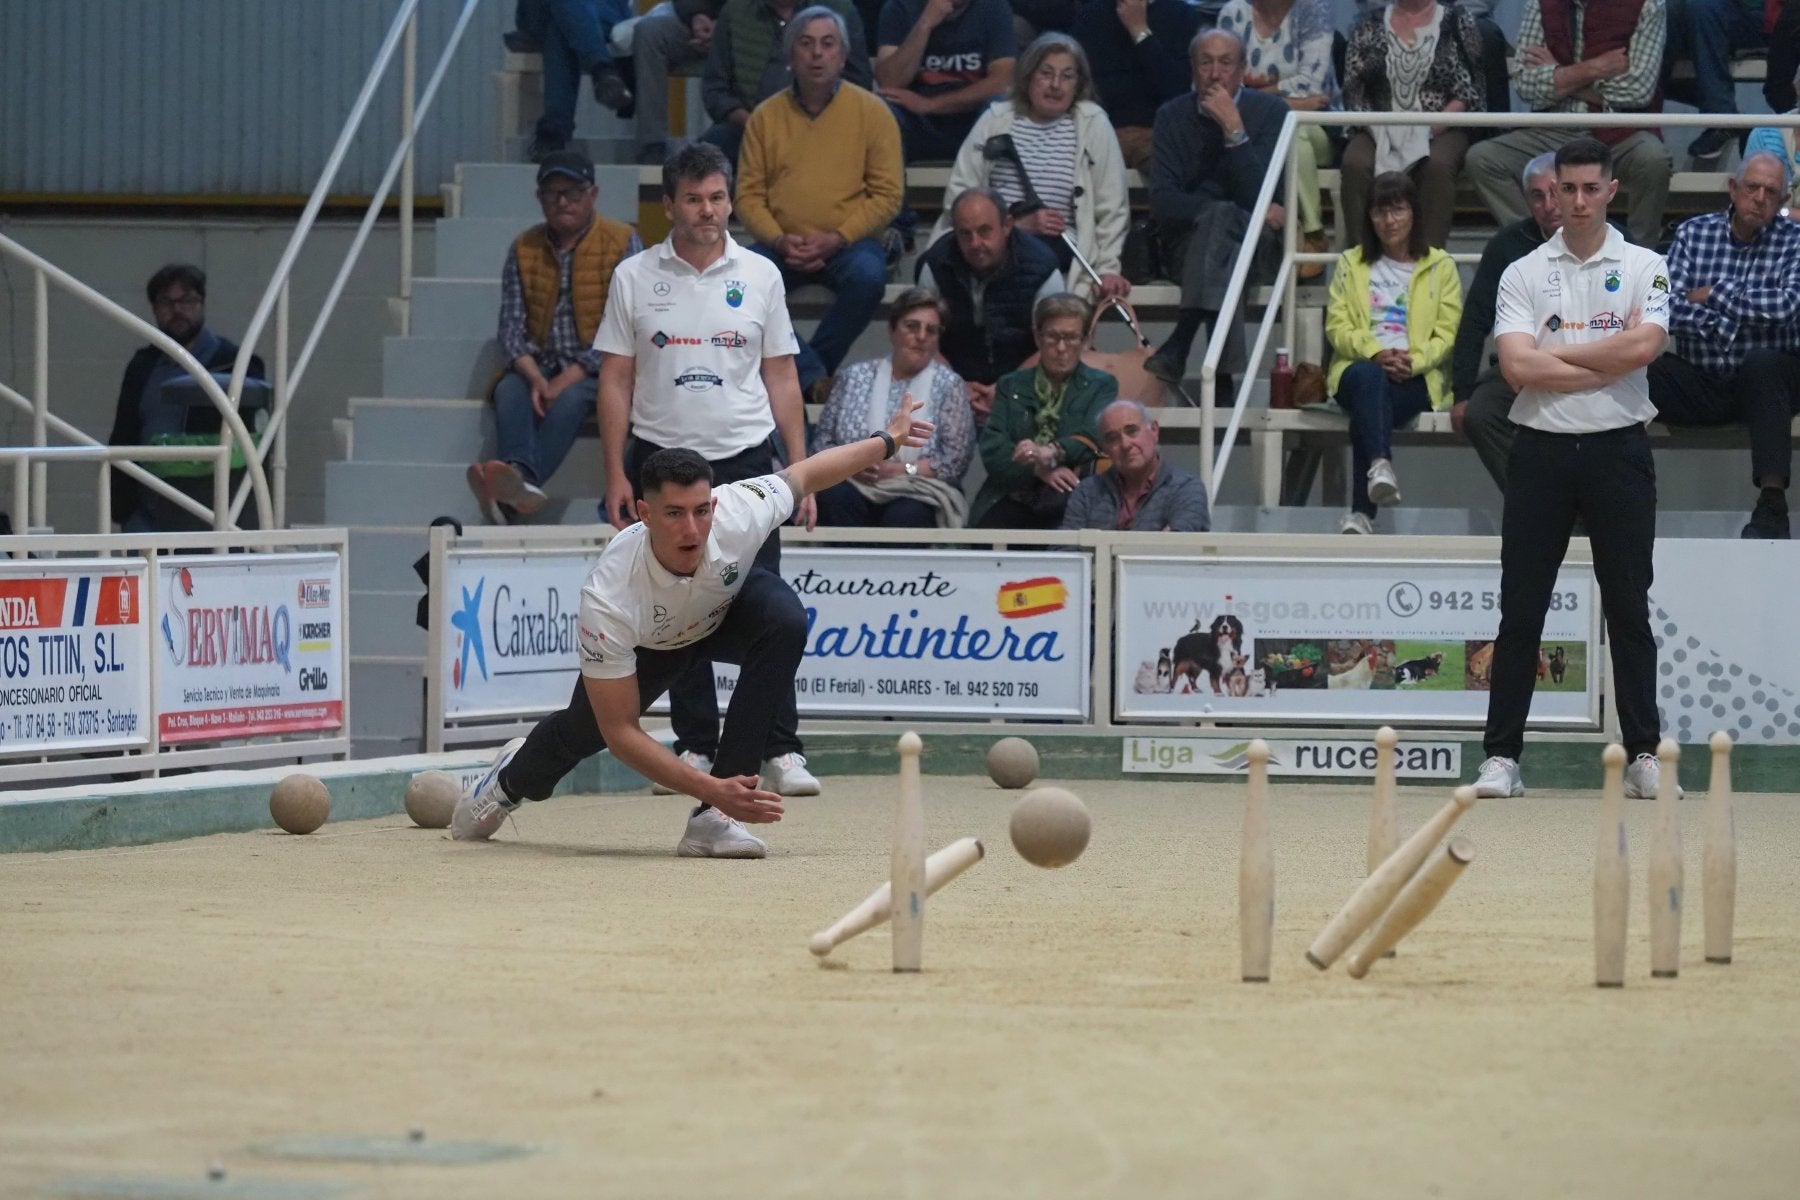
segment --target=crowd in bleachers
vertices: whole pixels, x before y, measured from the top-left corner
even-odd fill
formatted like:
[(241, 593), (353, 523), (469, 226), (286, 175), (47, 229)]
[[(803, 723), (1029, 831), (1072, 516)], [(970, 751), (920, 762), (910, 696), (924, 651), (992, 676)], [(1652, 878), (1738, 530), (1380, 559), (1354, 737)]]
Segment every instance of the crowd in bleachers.
[[(1347, 29), (1335, 28), (1329, 0), (1047, 0), (1009, 5), (1002, 0), (677, 0), (634, 19), (605, 0), (522, 0), (515, 45), (545, 54), (545, 111), (531, 148), (545, 199), (572, 134), (573, 93), (584, 72), (602, 103), (635, 116), (640, 161), (662, 162), (672, 147), (665, 94), (670, 75), (702, 73), (708, 144), (720, 150), (746, 252), (772, 262), (787, 287), (823, 283), (834, 302), (812, 336), (794, 339), (799, 394), (825, 406), (813, 447), (880, 425), (906, 391), (929, 398), (945, 436), (921, 453), (844, 484), (819, 503), (826, 523), (1045, 527), (1081, 520), (1068, 496), (1113, 463), (1098, 423), (1120, 393), (1115, 378), (1081, 361), (1096, 308), (1154, 277), (1175, 280), (1180, 294), (1173, 329), (1142, 365), (1150, 379), (1179, 390), (1220, 311), (1240, 246), (1256, 240), (1255, 278), (1272, 279), (1287, 221), (1306, 252), (1338, 250), (1325, 316), (1328, 396), (1348, 415), (1357, 471), (1345, 533), (1373, 532), (1380, 508), (1401, 498), (1390, 433), (1423, 411), (1448, 409), (1502, 488), (1514, 392), (1489, 353), (1497, 290), (1506, 267), (1559, 235), (1559, 197), (1549, 151), (1587, 132), (1607, 146), (1631, 241), (1666, 251), (1673, 304), (1670, 351), (1649, 372), (1651, 398), (1667, 424), (1746, 424), (1753, 447), (1756, 503), (1744, 536), (1785, 537), (1790, 420), (1800, 405), (1800, 161), (1793, 126), (1704, 130), (1679, 152), (1705, 168), (1737, 145), (1740, 160), (1715, 213), (1664, 229), (1675, 152), (1659, 129), (1581, 128), (1582, 113), (1661, 111), (1665, 97), (1735, 114), (1734, 54), (1767, 51), (1766, 96), (1774, 112), (1795, 111), (1796, 24), (1777, 0), (1526, 0), (1517, 30), (1501, 31), (1481, 0), (1404, 0), (1363, 6)], [(547, 225), (530, 247), (542, 278), (562, 263), (562, 295), (543, 293), (528, 324), (516, 299), (501, 331), (514, 365), (495, 400), (547, 422), (556, 409), (545, 376), (586, 368), (553, 334), (586, 331), (570, 270), (585, 232), (555, 233), (571, 217), (546, 198)], [(1446, 113), (1500, 109), (1515, 91), (1529, 109), (1577, 117), (1567, 130), (1355, 124), (1355, 111)], [(524, 513), (555, 459), (502, 449), (500, 459), (471, 467), (470, 486), (502, 518)], [(1282, 187), (1257, 229), (1251, 215), (1288, 111), (1344, 111), (1343, 127), (1302, 126), (1296, 195)], [(1161, 470), (1151, 412), (1163, 397), (1135, 394), (1150, 449), (1112, 504), (1078, 506), (1122, 528), (1140, 528)], [(1459, 182), (1469, 183), (1499, 225), (1467, 290), (1447, 254)], [(845, 362), (912, 243), (912, 290), (886, 312), (893, 351), (879, 360)], [(927, 232), (906, 205), (906, 166), (951, 162), (940, 218)], [(1332, 247), (1318, 176), (1336, 166), (1345, 245)], [(1236, 319), (1230, 319), (1219, 398), (1247, 363)], [(1132, 212), (1126, 170), (1148, 179), (1148, 216)], [(966, 503), (958, 483), (978, 453), (986, 480)]]

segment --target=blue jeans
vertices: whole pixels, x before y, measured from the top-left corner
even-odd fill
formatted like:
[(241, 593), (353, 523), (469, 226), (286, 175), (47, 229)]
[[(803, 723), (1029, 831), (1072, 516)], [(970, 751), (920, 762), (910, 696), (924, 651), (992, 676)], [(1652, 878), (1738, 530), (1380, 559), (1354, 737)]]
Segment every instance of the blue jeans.
[(1668, 34), (1666, 61), (1671, 63), (1690, 58), (1694, 68), (1692, 102), (1700, 113), (1737, 113), (1736, 85), (1730, 73), (1732, 55), (1736, 50), (1767, 45), (1762, 25), (1763, 4), (1736, 0), (1671, 0), (1667, 10)]
[(496, 457), (515, 466), (530, 483), (541, 485), (554, 474), (572, 447), (585, 421), (596, 412), (597, 380), (587, 376), (572, 383), (559, 394), (541, 420), (533, 411), (529, 385), (517, 371), (508, 369), (495, 387), (494, 400), (498, 447)]
[(979, 111), (931, 116), (920, 115), (890, 103), (890, 108), (901, 131), (904, 162), (909, 165), (928, 160), (954, 161), (980, 114)]
[(1429, 390), (1422, 376), (1414, 375), (1401, 384), (1391, 381), (1376, 363), (1367, 360), (1350, 365), (1341, 377), (1335, 399), (1350, 414), (1350, 438), (1353, 452), (1352, 509), (1373, 518), (1377, 507), (1367, 494), (1367, 474), (1374, 458), (1392, 458), (1390, 433), (1431, 408)]
[(845, 246), (829, 260), (821, 272), (798, 272), (777, 258), (772, 249), (758, 243), (753, 249), (778, 265), (786, 288), (820, 283), (832, 292), (835, 300), (809, 339), (801, 339), (797, 367), (803, 389), (815, 379), (834, 372), (882, 305), (886, 283), (886, 257), (884, 248), (873, 239), (862, 239)]
[(545, 0), (549, 20), (543, 34), (543, 113), (535, 127), (539, 140), (565, 143), (574, 133), (576, 104), (583, 75), (613, 64), (607, 40), (613, 25), (632, 15), (628, 0)]

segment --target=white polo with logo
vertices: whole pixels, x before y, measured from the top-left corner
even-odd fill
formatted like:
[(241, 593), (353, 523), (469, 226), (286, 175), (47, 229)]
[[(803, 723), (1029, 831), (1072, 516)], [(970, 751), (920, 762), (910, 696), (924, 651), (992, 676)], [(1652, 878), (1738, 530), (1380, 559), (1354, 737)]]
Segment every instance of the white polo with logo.
[(768, 535), (791, 517), (795, 499), (785, 480), (771, 474), (714, 488), (713, 524), (700, 565), (692, 576), (673, 575), (655, 558), (644, 523), (634, 524), (610, 539), (582, 587), (578, 631), (580, 670), (585, 677), (615, 680), (635, 675), (637, 649), (669, 650), (688, 645), (709, 635), (721, 625)]
[[(1539, 348), (1594, 342), (1621, 331), (1633, 308), (1641, 310), (1641, 322), (1670, 328), (1669, 270), (1662, 255), (1627, 242), (1618, 229), (1610, 227), (1601, 249), (1585, 263), (1569, 253), (1561, 231), (1506, 269), (1498, 288), (1494, 336), (1519, 333), (1533, 335)], [(1656, 411), (1649, 398), (1646, 369), (1640, 368), (1597, 390), (1565, 393), (1527, 387), (1519, 392), (1509, 414), (1515, 423), (1552, 433), (1594, 433), (1650, 421)]]
[(779, 269), (770, 260), (739, 245), (726, 234), (724, 255), (700, 272), (677, 255), (669, 239), (618, 264), (613, 278), (606, 309), (594, 345), (601, 353), (635, 359), (631, 420), (632, 433), (658, 446), (691, 448), (710, 461), (726, 459), (768, 438), (775, 426), (761, 371), (763, 359), (796, 355), (798, 344), (785, 303), (785, 292)]

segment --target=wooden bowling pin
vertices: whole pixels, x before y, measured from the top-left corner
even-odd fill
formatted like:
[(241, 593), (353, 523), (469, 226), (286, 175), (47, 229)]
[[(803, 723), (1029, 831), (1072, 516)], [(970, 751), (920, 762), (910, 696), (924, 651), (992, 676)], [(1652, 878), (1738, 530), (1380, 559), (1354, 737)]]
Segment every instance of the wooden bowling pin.
[(1363, 978), (1376, 960), (1384, 956), (1431, 913), (1473, 857), (1474, 849), (1468, 838), (1451, 838), (1439, 854), (1419, 870), (1405, 885), (1371, 931), (1368, 942), (1350, 958), (1347, 969), (1352, 978)]
[(1679, 972), (1681, 915), (1684, 871), (1679, 815), (1677, 805), (1679, 746), (1673, 739), (1663, 739), (1656, 750), (1660, 765), (1655, 824), (1650, 847), (1647, 877), (1651, 948), (1651, 973), (1653, 978), (1676, 978)]
[(1398, 734), (1392, 727), (1382, 726), (1376, 732), (1374, 739), (1377, 750), (1377, 757), (1371, 808), (1366, 870), (1372, 874), (1396, 849), (1399, 842), (1396, 813), (1397, 789), (1397, 752)]
[(1705, 959), (1708, 963), (1729, 964), (1732, 958), (1737, 862), (1730, 758), (1733, 741), (1728, 733), (1720, 730), (1711, 736), (1712, 763), (1703, 854), (1703, 887)]
[(1629, 890), (1629, 856), (1623, 805), (1623, 772), (1627, 754), (1621, 745), (1611, 744), (1603, 752), (1604, 780), (1596, 839), (1594, 877), (1594, 936), (1596, 983), (1597, 987), (1623, 987), (1627, 942)]
[(896, 972), (916, 972), (921, 970), (926, 893), (926, 859), (920, 759), (923, 743), (915, 732), (907, 731), (898, 741), (900, 765), (891, 866), (892, 969)]
[[(838, 945), (888, 920), (891, 914), (892, 880), (885, 881), (860, 904), (828, 928), (814, 935), (809, 944), (810, 951), (817, 957), (825, 957)], [(931, 855), (926, 862), (926, 894), (932, 896), (985, 856), (983, 844), (977, 838), (967, 837), (952, 843)]]
[(1263, 739), (1255, 739), (1248, 746), (1248, 786), (1243, 828), (1239, 880), (1241, 963), (1243, 982), (1269, 982), (1270, 976), (1274, 895), (1274, 869), (1267, 813), (1269, 788), (1268, 775), (1269, 747)]

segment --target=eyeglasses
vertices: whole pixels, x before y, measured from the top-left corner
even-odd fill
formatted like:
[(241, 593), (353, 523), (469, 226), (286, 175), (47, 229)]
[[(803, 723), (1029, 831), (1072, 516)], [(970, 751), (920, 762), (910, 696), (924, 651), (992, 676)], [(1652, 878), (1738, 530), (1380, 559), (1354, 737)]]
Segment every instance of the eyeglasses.
[(1080, 81), (1080, 73), (1074, 69), (1060, 71), (1048, 66), (1042, 66), (1033, 73), (1033, 78), (1044, 84), (1057, 83), (1067, 86), (1076, 86)]
[(539, 198), (546, 204), (569, 206), (577, 204), (588, 194), (589, 187), (579, 188), (546, 188), (539, 191)]
[(1372, 219), (1377, 220), (1395, 221), (1404, 218), (1410, 218), (1412, 214), (1411, 206), (1400, 204), (1371, 210), (1370, 215)]
[(1042, 341), (1057, 345), (1072, 345), (1080, 343), (1083, 339), (1083, 334), (1079, 332), (1071, 332), (1049, 331), (1040, 331), (1038, 336)]
[(907, 333), (920, 336), (935, 337), (940, 335), (942, 327), (937, 324), (929, 324), (919, 319), (905, 319), (899, 322), (899, 328)]
[(192, 312), (201, 310), (205, 299), (201, 296), (191, 294), (179, 297), (160, 297), (153, 302), (153, 308), (160, 310), (178, 310)]

